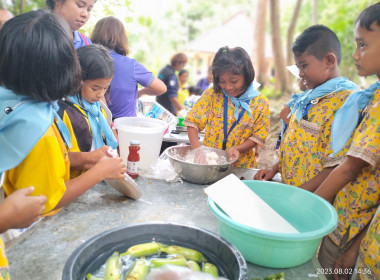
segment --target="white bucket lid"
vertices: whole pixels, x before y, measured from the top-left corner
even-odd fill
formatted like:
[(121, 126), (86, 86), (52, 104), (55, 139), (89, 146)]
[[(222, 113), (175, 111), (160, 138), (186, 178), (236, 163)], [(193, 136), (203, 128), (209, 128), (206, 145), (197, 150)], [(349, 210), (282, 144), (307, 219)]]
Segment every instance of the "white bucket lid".
[(144, 133), (149, 132), (161, 132), (165, 131), (168, 127), (167, 123), (161, 120), (152, 118), (144, 117), (123, 117), (115, 119), (114, 123), (116, 128), (122, 130), (127, 131), (140, 132)]

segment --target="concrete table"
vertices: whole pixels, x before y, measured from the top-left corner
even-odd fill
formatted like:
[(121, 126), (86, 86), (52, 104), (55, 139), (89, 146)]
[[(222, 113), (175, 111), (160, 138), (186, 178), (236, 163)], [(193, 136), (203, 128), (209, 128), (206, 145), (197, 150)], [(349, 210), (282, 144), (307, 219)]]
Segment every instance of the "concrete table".
[[(142, 197), (136, 201), (126, 198), (103, 182), (98, 184), (67, 206), (54, 216), (45, 218), (21, 236), (12, 242), (11, 246), (7, 249), (7, 256), (10, 263), (10, 271), (12, 280), (57, 280), (61, 279), (64, 265), (74, 250), (88, 239), (104, 231), (127, 224), (155, 221), (164, 221), (197, 226), (218, 233), (217, 220), (208, 208), (206, 194), (202, 191), (207, 185), (197, 185), (185, 182), (168, 183), (163, 181), (154, 180), (138, 177), (137, 182), (143, 193)], [(304, 265), (288, 269), (270, 269), (248, 263), (249, 278), (259, 277), (263, 278), (267, 275), (284, 271), (287, 279), (325, 279), (324, 275), (317, 275), (318, 262), (315, 257)], [(252, 173), (245, 170), (234, 172), (238, 176), (244, 176), (249, 180)]]

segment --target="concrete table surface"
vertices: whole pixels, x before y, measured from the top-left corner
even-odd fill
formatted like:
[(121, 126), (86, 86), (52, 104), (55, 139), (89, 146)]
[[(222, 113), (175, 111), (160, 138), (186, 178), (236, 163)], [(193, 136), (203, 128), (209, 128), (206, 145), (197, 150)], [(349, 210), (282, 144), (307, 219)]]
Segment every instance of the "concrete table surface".
[[(58, 280), (62, 278), (63, 267), (70, 256), (75, 249), (93, 236), (110, 229), (124, 225), (154, 221), (171, 222), (196, 226), (218, 233), (217, 220), (208, 208), (207, 203), (207, 197), (203, 190), (208, 185), (197, 185), (185, 182), (168, 183), (164, 181), (154, 180), (138, 177), (137, 182), (143, 194), (139, 200), (133, 200), (123, 196), (103, 182), (98, 184), (53, 216), (44, 218), (32, 228), (12, 242), (7, 250), (7, 256), (10, 263), (11, 280)], [(318, 262), (315, 257), (306, 263), (297, 267), (286, 269), (270, 269), (248, 263), (249, 278), (259, 277), (263, 278), (274, 273), (285, 272), (287, 280), (300, 279), (325, 279), (324, 275), (317, 275)], [(236, 170), (232, 171), (239, 177), (243, 176), (247, 179), (252, 179), (252, 170)]]

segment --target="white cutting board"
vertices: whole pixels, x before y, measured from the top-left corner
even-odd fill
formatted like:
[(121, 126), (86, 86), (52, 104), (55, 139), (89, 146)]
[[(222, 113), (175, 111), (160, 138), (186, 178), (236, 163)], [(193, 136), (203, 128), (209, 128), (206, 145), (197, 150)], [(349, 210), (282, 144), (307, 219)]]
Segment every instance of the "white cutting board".
[(296, 229), (272, 208), (254, 192), (250, 189), (237, 177), (233, 174), (231, 174), (211, 185), (204, 190), (208, 196), (212, 198), (224, 212), (234, 220), (251, 227), (272, 232), (285, 233), (298, 233), (300, 232)]

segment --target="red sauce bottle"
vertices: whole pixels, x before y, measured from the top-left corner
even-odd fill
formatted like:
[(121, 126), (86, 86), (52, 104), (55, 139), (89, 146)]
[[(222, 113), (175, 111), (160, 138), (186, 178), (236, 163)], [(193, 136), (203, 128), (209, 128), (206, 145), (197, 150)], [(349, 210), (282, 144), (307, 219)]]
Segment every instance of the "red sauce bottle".
[(139, 141), (135, 140), (131, 140), (130, 143), (129, 150), (129, 154), (127, 160), (127, 173), (130, 177), (134, 179), (138, 178), (139, 168), (139, 164), (140, 158), (139, 154), (140, 146)]

